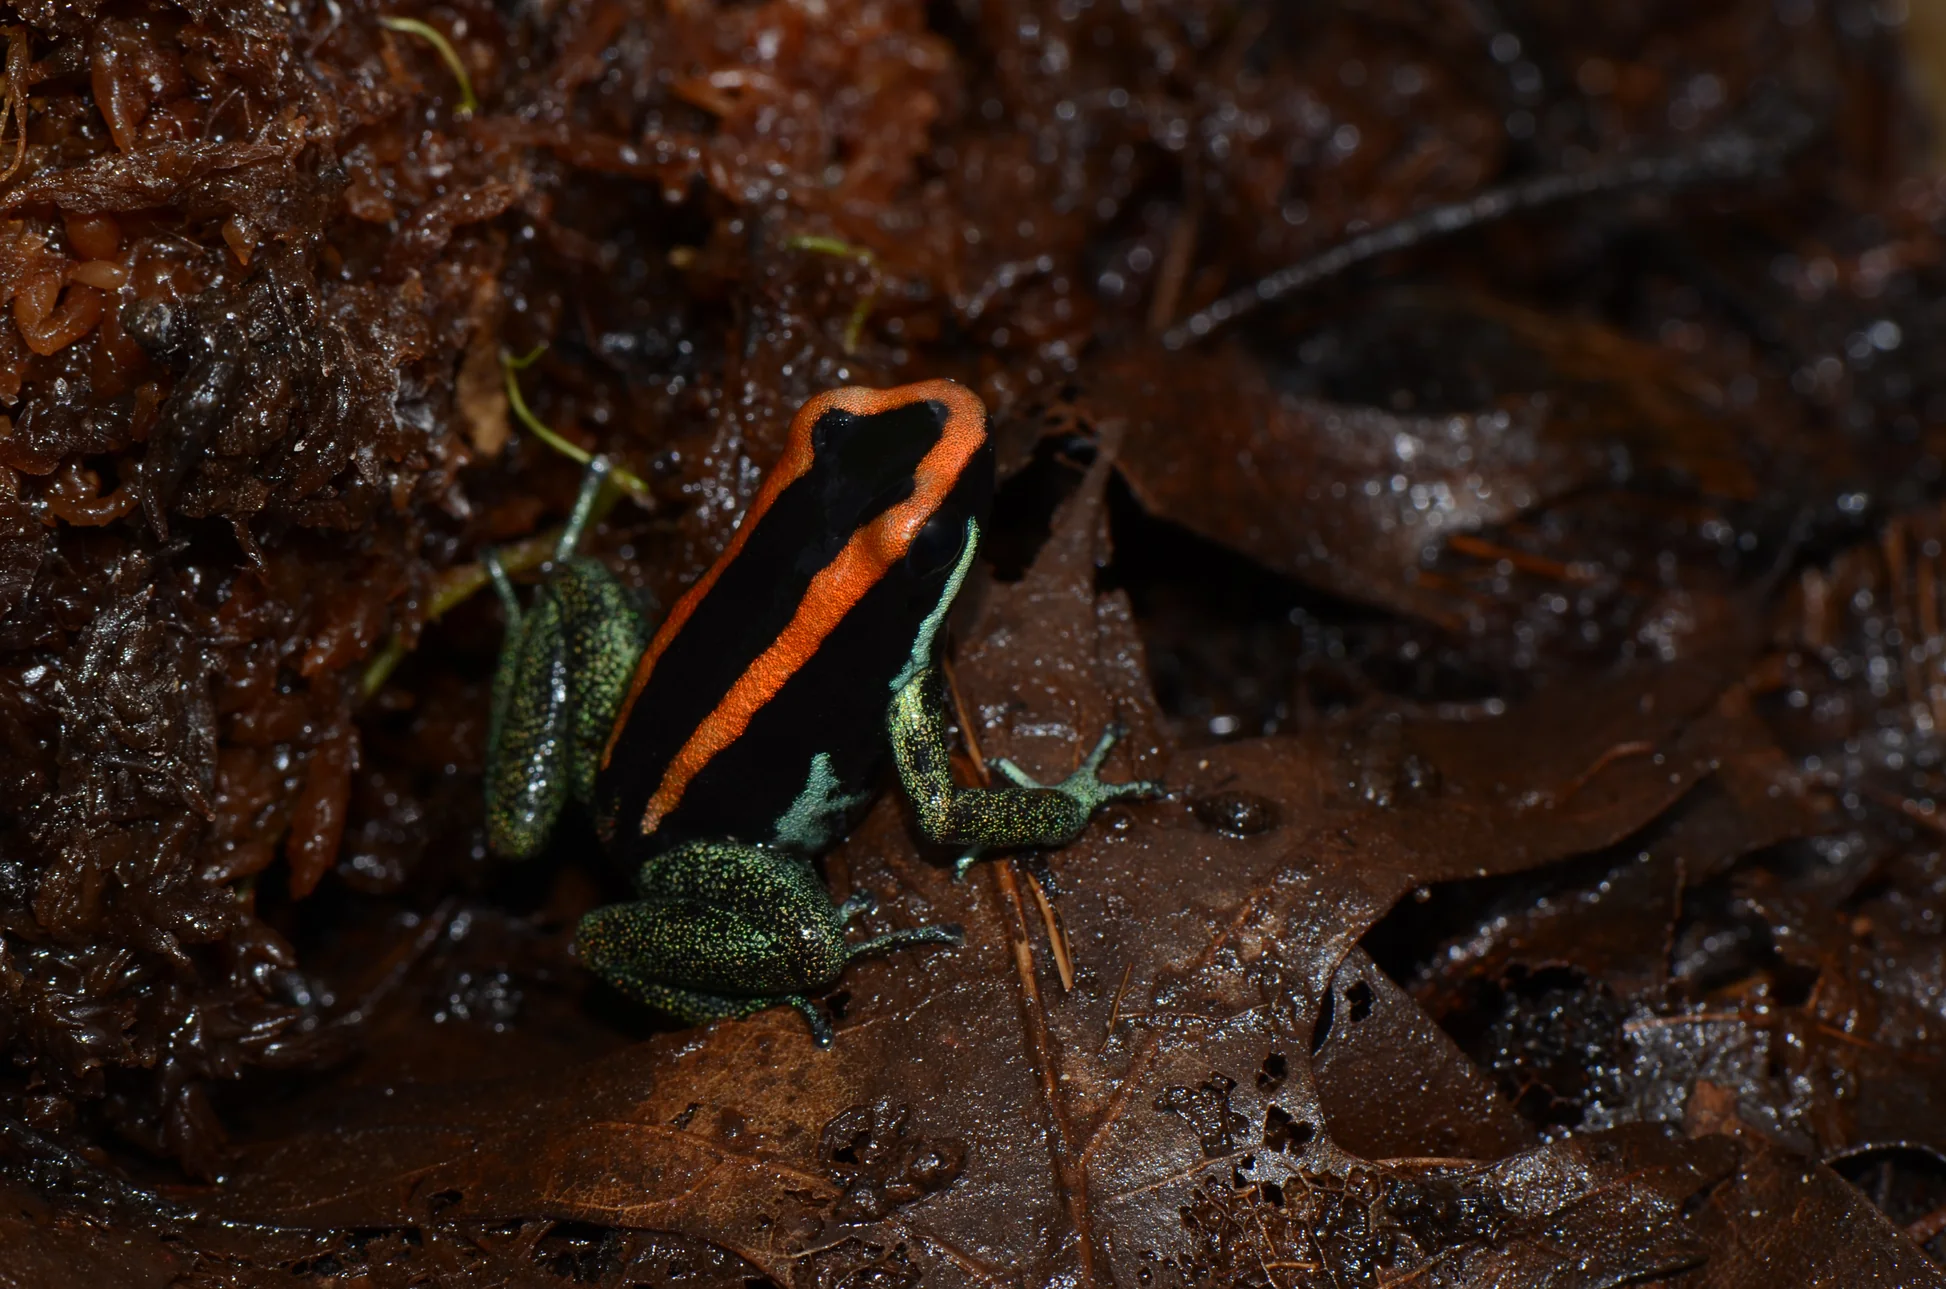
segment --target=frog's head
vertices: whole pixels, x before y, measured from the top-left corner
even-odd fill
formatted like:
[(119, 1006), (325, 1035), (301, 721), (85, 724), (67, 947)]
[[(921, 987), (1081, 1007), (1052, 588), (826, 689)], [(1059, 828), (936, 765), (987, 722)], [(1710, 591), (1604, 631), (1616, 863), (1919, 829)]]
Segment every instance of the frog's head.
[(817, 398), (800, 413), (799, 425), (806, 426), (824, 532), (845, 535), (859, 570), (923, 614), (930, 613), (964, 575), (993, 496), (994, 466), (985, 408), (976, 395), (954, 382), (937, 380), (887, 390), (843, 389)]

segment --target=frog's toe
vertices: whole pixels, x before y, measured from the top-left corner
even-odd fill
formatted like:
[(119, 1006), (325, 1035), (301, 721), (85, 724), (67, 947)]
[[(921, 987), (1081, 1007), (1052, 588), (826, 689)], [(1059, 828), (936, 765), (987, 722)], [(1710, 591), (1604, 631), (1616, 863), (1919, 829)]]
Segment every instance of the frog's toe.
[(1167, 794), (1167, 787), (1159, 781), (1135, 780), (1121, 783), (1104, 783), (1097, 781), (1100, 802), (1151, 798)]
[(990, 762), (995, 770), (1004, 778), (1017, 787), (1029, 789), (1038, 789), (1045, 786), (1035, 779), (1009, 758), (1002, 757)]
[(861, 890), (854, 892), (834, 910), (840, 926), (849, 924), (855, 917), (875, 911), (877, 904), (876, 898), (868, 892)]
[(1083, 763), (1081, 769), (1091, 774), (1099, 769), (1112, 749), (1127, 733), (1126, 727), (1118, 722), (1109, 724)]
[(976, 844), (965, 850), (955, 861), (953, 871), (953, 879), (955, 883), (963, 882), (966, 875), (985, 855), (985, 848)]
[(958, 924), (936, 924), (892, 931), (849, 946), (846, 951), (847, 959), (882, 954), (904, 948), (928, 945), (960, 946), (965, 938), (962, 929)]
[(806, 1021), (815, 1045), (822, 1049), (831, 1047), (834, 1041), (834, 1033), (830, 1022), (823, 1009), (803, 995), (792, 995), (771, 1001), (775, 1003), (789, 1005), (798, 1011)]
[(1115, 724), (1109, 726), (1086, 759), (1069, 777), (1055, 787), (1089, 814), (1109, 802), (1157, 796), (1164, 791), (1163, 785), (1153, 781), (1104, 782), (1099, 776), (1100, 769), (1110, 751), (1126, 733), (1125, 727)]

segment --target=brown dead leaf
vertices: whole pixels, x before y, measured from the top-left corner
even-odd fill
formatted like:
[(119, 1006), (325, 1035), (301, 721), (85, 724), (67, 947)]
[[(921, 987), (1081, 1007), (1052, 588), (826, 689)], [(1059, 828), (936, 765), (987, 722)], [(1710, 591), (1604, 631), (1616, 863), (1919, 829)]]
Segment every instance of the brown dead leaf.
[[(1842, 444), (1804, 433), (1791, 406), (1732, 407), (1714, 375), (1592, 320), (1543, 315), (1500, 299), (1396, 289), (1380, 293), (1285, 353), (1268, 358), (1238, 342), (1199, 354), (1135, 352), (1107, 365), (1089, 394), (1100, 415), (1130, 420), (1119, 467), (1144, 509), (1311, 586), (1453, 627), (1476, 615), (1488, 596), (1459, 582), (1438, 557), (1448, 542), (1489, 563), (1502, 557), (1570, 588), (1601, 580), (1568, 543), (1568, 561), (1470, 537), (1555, 506), (1591, 510), (1580, 522), (1611, 527), (1643, 522), (1642, 510), (1676, 523), (1686, 507), (1787, 495), (1807, 497), (1836, 485), (1854, 469)], [(1663, 541), (1667, 529), (1645, 525), (1641, 542)], [(1612, 539), (1584, 543), (1591, 552), (1615, 549)]]
[(1139, 355), (1101, 376), (1098, 387), (1104, 415), (1127, 415), (1130, 433), (1119, 466), (1143, 507), (1290, 576), (1356, 600), (1451, 620), (1451, 605), (1416, 588), (1414, 575), (1426, 553), (1451, 536), (1500, 523), (1599, 477), (1605, 462), (1592, 446), (1551, 439), (1545, 407), (1523, 402), (1451, 414), (1412, 414), (1279, 392), (1261, 366), (1235, 345), (1205, 355)]
[(1702, 1289), (1768, 1289), (1780, 1285), (1900, 1286), (1915, 1289), (1946, 1284), (1946, 1274), (1857, 1190), (1824, 1166), (1755, 1142), (1730, 1184), (1711, 1193), (1702, 1221), (1714, 1255), (1697, 1280)]
[[(1029, 1277), (1131, 1282), (1158, 1259), (1191, 1258), (1201, 1237), (1180, 1216), (1211, 1188), (1259, 1194), (1348, 1185), (1365, 1163), (1335, 1139), (1418, 1154), (1508, 1149), (1524, 1137), (1478, 1076), (1351, 957), (1361, 933), (1415, 884), (1463, 873), (1506, 872), (1609, 845), (1641, 827), (1708, 772), (1733, 729), (1712, 714), (1721, 679), (1704, 663), (1679, 663), (1642, 678), (1584, 696), (1572, 716), (1545, 702), (1465, 730), (1407, 723), (1398, 754), (1421, 762), (1379, 806), (1367, 791), (1384, 766), (1349, 775), (1334, 739), (1258, 740), (1180, 756), (1138, 731), (1131, 761), (1156, 765), (1177, 796), (1106, 813), (1079, 842), (1045, 859), (1074, 951), (1075, 990), (1063, 994), (1006, 862), (984, 865), (963, 886), (911, 849), (896, 801), (884, 800), (833, 866), (879, 897), (885, 923), (956, 920), (968, 931), (964, 949), (857, 964), (846, 976), (837, 1046), (820, 1052), (788, 1011), (655, 1038), (603, 1061), (517, 1086), (411, 1088), (346, 1107), (337, 1121), (248, 1148), (213, 1206), (228, 1217), (325, 1228), (546, 1216), (679, 1233), (730, 1249), (784, 1284), (827, 1283), (898, 1254), (930, 1285)], [(1119, 605), (1094, 594), (1106, 452), (1024, 582), (993, 588), (958, 667), (987, 755), (1014, 755), (1034, 774), (1065, 773), (1097, 727), (1118, 712), (1143, 729), (1140, 655)], [(1345, 1095), (1346, 1071), (1389, 1067), (1352, 1033), (1374, 1020), (1400, 1044), (1435, 1057), (1418, 1071), (1425, 1103), (1480, 1107), (1481, 1122), (1360, 1115)], [(1212, 831), (1187, 803), (1221, 789), (1244, 789), (1274, 803), (1283, 826), (1244, 837)], [(1374, 1017), (1337, 1019), (1314, 1071), (1311, 1048), (1326, 991), (1371, 987)], [(1401, 1271), (1484, 1236), (1434, 1222), (1426, 1245), (1397, 1252)], [(1568, 1258), (1537, 1244), (1526, 1258)]]
[[(1345, 1151), (1371, 1160), (1423, 1156), (1491, 1160), (1534, 1147), (1537, 1138), (1531, 1126), (1518, 1116), (1489, 1075), (1472, 1062), (1443, 1030), (1359, 948), (1354, 947), (1333, 979), (1328, 1010), (1310, 1058), (1327, 1135)], [(1260, 1087), (1271, 1071), (1259, 1071)]]

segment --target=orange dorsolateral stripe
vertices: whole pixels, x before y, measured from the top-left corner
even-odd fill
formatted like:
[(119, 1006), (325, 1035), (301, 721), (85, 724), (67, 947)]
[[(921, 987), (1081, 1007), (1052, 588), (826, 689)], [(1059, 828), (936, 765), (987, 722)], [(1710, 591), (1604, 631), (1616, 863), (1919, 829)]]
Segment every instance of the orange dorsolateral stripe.
[(807, 662), (847, 614), (896, 561), (903, 558), (915, 536), (948, 495), (985, 439), (985, 407), (973, 392), (952, 381), (932, 380), (881, 391), (854, 387), (828, 392), (806, 403), (794, 419), (784, 455), (764, 482), (728, 548), (674, 608), (645, 653), (612, 732), (604, 763), (661, 654), (738, 553), (763, 514), (787, 485), (809, 471), (812, 429), (819, 417), (833, 409), (866, 417), (924, 400), (942, 403), (949, 412), (940, 439), (917, 466), (912, 495), (855, 533), (834, 559), (813, 577), (794, 615), (773, 644), (749, 666), (671, 760), (641, 819), (641, 833), (650, 834), (680, 801), (688, 785), (710, 760), (742, 734), (758, 710)]
[(643, 654), (615, 719), (600, 765), (606, 770), (621, 734), (658, 661), (725, 570), (732, 565), (761, 518), (787, 486), (809, 471), (813, 455), (811, 431), (816, 419), (813, 410), (821, 414), (835, 395), (847, 392), (841, 389), (813, 399), (794, 418), (782, 456), (764, 480), (724, 551), (677, 602), (658, 629)]

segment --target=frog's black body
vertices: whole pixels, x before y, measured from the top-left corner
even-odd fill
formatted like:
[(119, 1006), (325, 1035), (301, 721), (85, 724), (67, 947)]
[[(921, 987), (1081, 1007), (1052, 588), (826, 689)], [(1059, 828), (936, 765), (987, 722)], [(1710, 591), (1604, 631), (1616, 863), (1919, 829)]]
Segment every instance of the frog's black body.
[(498, 564), (488, 560), (511, 622), (495, 687), (487, 773), (488, 838), (497, 853), (517, 857), (537, 852), (569, 797), (592, 805), (603, 842), (635, 872), (638, 901), (595, 909), (577, 933), (577, 952), (600, 976), (640, 1000), (693, 1024), (786, 1003), (802, 1010), (822, 1043), (830, 1030), (804, 994), (833, 982), (849, 958), (910, 945), (958, 942), (956, 928), (918, 927), (851, 944), (843, 929), (857, 905), (833, 906), (810, 862), (847, 829), (892, 758), (921, 828), (932, 840), (980, 848), (1066, 843), (1103, 802), (1155, 792), (1149, 783), (1102, 784), (1095, 774), (1115, 734), (1111, 731), (1067, 781), (1042, 787), (1006, 761), (995, 762), (1012, 787), (962, 789), (951, 780), (938, 652), (942, 622), (973, 561), (994, 478), (984, 407), (962, 386), (939, 380), (887, 391), (844, 389), (815, 398), (795, 418), (784, 456), (765, 480), (730, 545), (651, 636), (627, 594), (597, 562), (573, 554), (606, 470), (596, 462), (536, 604), (523, 612)]
[(915, 400), (868, 417), (826, 409), (812, 423), (810, 469), (783, 488), (750, 527), (735, 555), (672, 636), (622, 720), (595, 790), (599, 817), (623, 861), (631, 864), (658, 850), (692, 839), (731, 839), (814, 853), (843, 833), (853, 806), (834, 810), (827, 836), (797, 838), (781, 826), (805, 790), (816, 758), (825, 757), (834, 797), (858, 804), (880, 782), (889, 756), (885, 719), (893, 681), (908, 664), (916, 631), (939, 604), (974, 525), (983, 520), (993, 492), (993, 457), (984, 435), (906, 557), (890, 561), (817, 649), (799, 662), (781, 688), (758, 708), (741, 736), (713, 756), (687, 786), (679, 802), (648, 835), (633, 827), (679, 750), (751, 664), (773, 646), (802, 607), (814, 576), (831, 565), (854, 534), (912, 495), (919, 463), (937, 447), (951, 413), (937, 401)]

